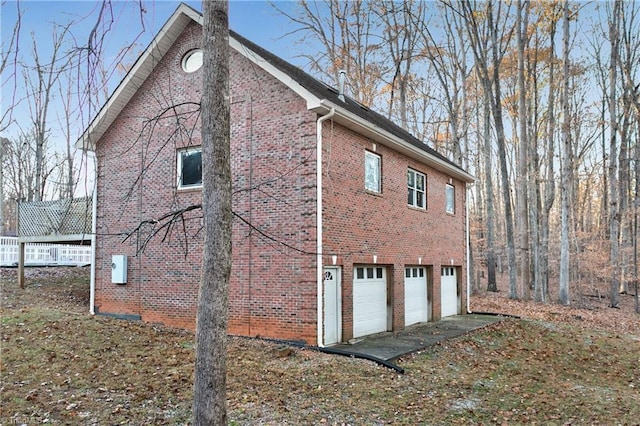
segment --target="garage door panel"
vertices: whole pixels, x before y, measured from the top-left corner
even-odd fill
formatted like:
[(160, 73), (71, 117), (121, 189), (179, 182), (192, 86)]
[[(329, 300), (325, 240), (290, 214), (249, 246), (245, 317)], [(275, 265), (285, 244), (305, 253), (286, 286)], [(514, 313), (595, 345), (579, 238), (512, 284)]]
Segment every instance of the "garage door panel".
[(453, 267), (442, 267), (441, 284), (441, 317), (456, 315), (458, 314), (458, 297), (457, 284), (456, 269)]
[[(353, 315), (354, 337), (358, 337), (385, 331), (387, 330), (387, 286), (383, 267), (357, 267), (353, 287)], [(358, 278), (358, 276), (367, 278)]]
[(427, 281), (425, 268), (405, 268), (405, 326), (421, 322), (425, 322), (429, 320), (428, 309)]

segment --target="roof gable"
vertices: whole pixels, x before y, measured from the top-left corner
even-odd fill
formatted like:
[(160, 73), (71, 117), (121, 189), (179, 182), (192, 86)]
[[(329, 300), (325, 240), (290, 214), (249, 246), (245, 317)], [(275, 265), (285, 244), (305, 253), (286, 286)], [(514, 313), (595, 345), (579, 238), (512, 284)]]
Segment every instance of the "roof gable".
[[(333, 120), (375, 141), (388, 146), (465, 182), (473, 182), (474, 178), (457, 165), (390, 120), (346, 96), (342, 100), (337, 90), (321, 82), (299, 68), (291, 64), (236, 33), (230, 29), (230, 46), (245, 57), (269, 73), (306, 100), (308, 109), (321, 114), (328, 112), (333, 108), (335, 112)], [(88, 150), (94, 150), (95, 142), (99, 140), (151, 73), (158, 62), (166, 53), (190, 22), (194, 21), (202, 25), (202, 15), (191, 7), (181, 3), (127, 74), (90, 124), (76, 144), (76, 147)]]

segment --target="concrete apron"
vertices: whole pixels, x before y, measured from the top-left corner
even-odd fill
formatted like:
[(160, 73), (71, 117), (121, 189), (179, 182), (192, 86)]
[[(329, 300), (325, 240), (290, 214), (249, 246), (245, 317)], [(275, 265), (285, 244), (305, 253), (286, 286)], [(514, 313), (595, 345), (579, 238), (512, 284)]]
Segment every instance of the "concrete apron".
[(449, 316), (439, 321), (412, 325), (401, 331), (381, 333), (357, 339), (352, 344), (342, 344), (334, 345), (329, 348), (352, 354), (357, 357), (363, 355), (370, 359), (376, 359), (382, 361), (391, 362), (403, 356), (426, 348), (444, 340), (464, 335), (469, 332), (503, 320), (504, 316), (474, 314)]

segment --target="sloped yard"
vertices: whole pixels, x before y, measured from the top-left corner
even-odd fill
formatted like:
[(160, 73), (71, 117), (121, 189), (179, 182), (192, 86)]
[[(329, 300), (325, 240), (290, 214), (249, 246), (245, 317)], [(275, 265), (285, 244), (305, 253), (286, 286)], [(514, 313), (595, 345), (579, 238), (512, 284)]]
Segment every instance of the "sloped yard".
[[(509, 302), (499, 296), (489, 295), (474, 300), (474, 309), (495, 310), (503, 306), (532, 320), (508, 320), (399, 360), (407, 372), (403, 376), (370, 362), (296, 349), (283, 358), (276, 345), (257, 340), (232, 337), (229, 350), (228, 394), (231, 424), (341, 424), (362, 425), (391, 424), (613, 424), (638, 424), (640, 417), (640, 317), (627, 310), (583, 310)], [(15, 270), (2, 270), (1, 344), (0, 423), (101, 424), (187, 424), (192, 396), (193, 356), (193, 335), (188, 332), (85, 314), (88, 306), (88, 269), (31, 270), (26, 290), (16, 289)]]

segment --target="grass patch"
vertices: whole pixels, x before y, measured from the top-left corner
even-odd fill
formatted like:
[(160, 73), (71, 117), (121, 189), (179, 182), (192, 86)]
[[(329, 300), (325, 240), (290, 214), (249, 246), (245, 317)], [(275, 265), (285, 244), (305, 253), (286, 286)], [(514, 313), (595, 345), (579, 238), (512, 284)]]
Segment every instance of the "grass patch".
[[(561, 322), (509, 319), (406, 357), (398, 361), (407, 372), (403, 376), (367, 361), (327, 355), (310, 350), (294, 349), (291, 355), (280, 359), (273, 354), (276, 345), (257, 340), (231, 338), (228, 356), (228, 399), (230, 424), (299, 424), (404, 425), (427, 424), (637, 424), (640, 417), (640, 340), (637, 334), (607, 332)], [(88, 280), (55, 281), (50, 287), (41, 279), (39, 287), (29, 287), (24, 292), (4, 289), (16, 283), (4, 279), (0, 327), (2, 334), (0, 382), (0, 423), (107, 424), (181, 425), (189, 422), (191, 412), (194, 336), (188, 332), (87, 314), (81, 296)]]

